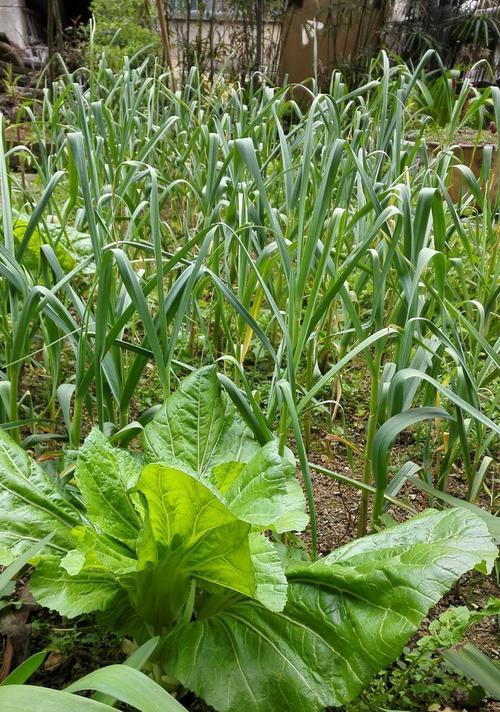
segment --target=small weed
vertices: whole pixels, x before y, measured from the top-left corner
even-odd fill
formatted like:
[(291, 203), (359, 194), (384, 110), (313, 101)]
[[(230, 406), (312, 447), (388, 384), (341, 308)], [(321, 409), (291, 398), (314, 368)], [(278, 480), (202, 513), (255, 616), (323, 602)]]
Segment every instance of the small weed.
[(472, 612), (465, 606), (449, 608), (429, 624), (428, 634), (420, 638), (413, 647), (407, 647), (400, 658), (391, 669), (380, 674), (376, 677), (363, 695), (345, 708), (345, 712), (370, 712), (374, 710), (429, 710), (433, 712), (441, 709), (441, 703), (447, 703), (454, 698), (468, 699), (470, 704), (475, 696), (476, 690), (474, 684), (446, 661), (443, 654), (446, 650), (461, 643), (469, 627), (485, 616), (495, 614), (496, 603), (492, 600), (481, 612)]

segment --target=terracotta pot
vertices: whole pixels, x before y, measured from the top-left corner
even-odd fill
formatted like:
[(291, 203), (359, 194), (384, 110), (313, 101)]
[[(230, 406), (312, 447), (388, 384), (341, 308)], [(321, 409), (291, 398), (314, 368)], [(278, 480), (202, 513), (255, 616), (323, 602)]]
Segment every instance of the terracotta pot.
[[(480, 175), (483, 162), (483, 157), (485, 145), (478, 145), (467, 143), (458, 143), (452, 149), (453, 153), (461, 163), (468, 166), (476, 177)], [(460, 171), (454, 166), (450, 168), (448, 191), (454, 203), (467, 191), (467, 184)], [(492, 168), (492, 176), (490, 186), (490, 197), (492, 202), (496, 201), (499, 195), (500, 179), (500, 163), (499, 154), (496, 146), (492, 146), (493, 151), (491, 160)], [(437, 141), (428, 141), (427, 144), (431, 154), (435, 155), (443, 148)]]

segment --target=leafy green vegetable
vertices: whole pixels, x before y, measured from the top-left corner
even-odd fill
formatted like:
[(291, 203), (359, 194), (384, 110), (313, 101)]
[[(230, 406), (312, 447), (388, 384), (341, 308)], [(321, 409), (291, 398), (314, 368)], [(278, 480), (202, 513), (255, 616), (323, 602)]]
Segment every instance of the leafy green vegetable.
[[(112, 609), (125, 596), (124, 620), (135, 611), (141, 619), (159, 633), (169, 629), (181, 615), (193, 580), (214, 584), (250, 596), (256, 595), (256, 575), (252, 557), (259, 557), (263, 551), (250, 551), (250, 525), (236, 518), (209, 488), (186, 473), (159, 465), (148, 465), (142, 472), (137, 489), (144, 498), (145, 516), (133, 552), (101, 532), (98, 527), (75, 527), (72, 531), (75, 547), (61, 559), (46, 556), (38, 566), (31, 580), (32, 590), (38, 601), (70, 617), (83, 613)], [(280, 563), (276, 556), (271, 562), (276, 569)], [(95, 521), (89, 507), (88, 518), (95, 525)], [(283, 571), (276, 573), (282, 585)], [(121, 524), (122, 518), (116, 513), (116, 523)], [(102, 512), (97, 511), (97, 520), (102, 521)], [(108, 516), (117, 510), (109, 506)], [(265, 562), (255, 559), (261, 569)], [(95, 463), (100, 467), (102, 461), (98, 458)], [(264, 602), (269, 594), (263, 593)]]
[(274, 611), (282, 611), (286, 605), (288, 584), (280, 556), (273, 542), (256, 532), (252, 532), (250, 536), (250, 551), (255, 573), (256, 598), (264, 604), (267, 609)]
[(88, 516), (95, 526), (107, 534), (130, 545), (136, 541), (141, 523), (130, 497), (129, 491), (138, 480), (142, 466), (128, 453), (112, 447), (106, 437), (95, 428), (86, 440), (79, 452), (76, 473), (76, 481), (85, 501)]
[[(244, 466), (239, 463), (229, 463), (217, 466), (213, 470), (210, 480), (217, 487), (229, 509), (242, 520), (264, 528), (273, 528), (280, 533), (284, 531), (305, 529), (308, 519), (304, 512), (305, 500), (302, 491), (295, 478), (295, 467), (278, 454), (277, 444), (273, 441), (267, 444)], [(294, 496), (294, 485), (299, 489), (295, 494), (298, 507), (294, 509), (287, 509), (290, 499), (290, 494)], [(286, 514), (288, 527), (283, 528), (282, 521)]]
[(44, 547), (52, 538), (53, 534), (48, 534), (44, 539), (34, 544), (21, 555), (20, 555), (8, 566), (4, 568), (0, 574), (0, 599), (10, 594), (10, 588), (13, 583), (12, 579), (33, 559), (34, 559)]
[[(483, 523), (464, 509), (443, 512), (430, 512), (393, 529), (359, 540), (339, 549), (326, 559), (291, 569), (288, 573), (288, 601), (283, 613), (270, 612), (252, 601), (239, 602), (209, 618), (193, 622), (171, 633), (164, 643), (163, 651), (168, 671), (218, 710), (229, 712), (244, 709), (250, 711), (290, 709), (311, 712), (331, 705), (338, 706), (354, 698), (373, 675), (396, 658), (429, 610), (463, 573), (475, 566), (491, 567), (497, 553)], [(217, 659), (216, 678), (212, 669), (199, 664), (200, 660)]]
[[(45, 243), (39, 229), (35, 228), (30, 236), (21, 262), (30, 270), (36, 273), (40, 267), (41, 247)], [(74, 267), (76, 263), (74, 258), (68, 250), (58, 241), (55, 247), (55, 252), (59, 262), (64, 269), (68, 272)], [(20, 245), (24, 239), (26, 230), (30, 221), (19, 216), (15, 222), (13, 231), (15, 240)], [(54, 232), (58, 233), (61, 227), (55, 226)], [(72, 231), (77, 235), (76, 231)], [(59, 236), (55, 235), (56, 239)]]
[[(91, 612), (112, 629), (145, 641), (153, 634), (164, 636), (157, 660), (165, 674), (176, 679), (223, 712), (290, 709), (311, 712), (352, 700), (377, 671), (393, 662), (428, 611), (462, 574), (474, 567), (488, 572), (497, 554), (486, 526), (474, 512), (464, 509), (430, 512), (374, 536), (357, 540), (315, 562), (302, 560), (276, 536), (287, 529), (305, 526), (304, 500), (290, 456), (280, 457), (275, 441), (261, 447), (224, 401), (214, 368), (205, 368), (187, 378), (146, 432), (149, 464), (141, 469), (139, 458), (112, 447), (102, 433), (92, 432), (79, 453), (75, 476), (84, 510), (81, 514), (20, 448), (0, 433), (4, 468), (0, 470), (0, 494), (24, 515), (5, 541), (16, 551), (25, 551), (33, 532), (44, 533), (57, 514), (55, 535), (42, 552), (30, 584), (35, 599), (69, 617)], [(10, 525), (12, 518), (8, 511), (0, 515)]]
[(183, 470), (201, 478), (209, 475), (211, 469), (218, 464), (236, 461), (247, 462), (259, 451), (260, 447), (235, 411), (234, 407), (223, 397), (215, 368), (210, 366), (195, 371), (183, 380), (175, 393), (170, 396), (166, 405), (144, 429), (143, 444), (146, 451), (153, 458)]
[(145, 427), (143, 441), (148, 454), (159, 461), (191, 473), (216, 489), (232, 513), (240, 519), (262, 528), (272, 528), (279, 533), (304, 530), (308, 523), (303, 492), (295, 476), (295, 462), (279, 455), (276, 441), (272, 441), (261, 447), (250, 437), (250, 432), (223, 396), (215, 368), (210, 366), (201, 369), (188, 376), (151, 423)]
[(57, 611), (64, 616), (71, 618), (86, 613), (103, 610), (112, 605), (114, 599), (119, 590), (115, 577), (112, 572), (103, 571), (95, 569), (85, 570), (75, 575), (68, 574), (61, 566), (61, 562), (55, 557), (43, 559), (31, 577), (30, 586), (32, 593), (40, 604)]
[(255, 593), (255, 580), (249, 545), (250, 526), (234, 517), (209, 489), (188, 474), (159, 465), (150, 465), (143, 470), (138, 486), (147, 503), (147, 524), (138, 546), (139, 573), (137, 587), (137, 606), (144, 618), (158, 630), (176, 621), (188, 596), (192, 578), (213, 583), (252, 597)]
[[(259, 531), (272, 528), (281, 533), (280, 522), (285, 517), (298, 528), (307, 524), (303, 495), (296, 480), (293, 462), (280, 456), (275, 441), (261, 447), (224, 399), (214, 368), (207, 368), (188, 377), (153, 424), (157, 445), (163, 448), (165, 434), (175, 432), (175, 444), (181, 431), (185, 439), (182, 449), (168, 448), (151, 453), (161, 462), (142, 466), (140, 457), (113, 447), (102, 433), (93, 429), (78, 453), (75, 478), (85, 510), (81, 513), (68, 501), (65, 505), (74, 516), (61, 524), (64, 548), (50, 550), (42, 558), (31, 579), (31, 589), (39, 602), (70, 617), (95, 611), (113, 628), (145, 639), (150, 631), (165, 634), (187, 615), (194, 586), (204, 592), (204, 600), (213, 593), (222, 600), (242, 596), (254, 598), (273, 611), (284, 609), (288, 589), (283, 564), (276, 546)], [(32, 468), (42, 477), (43, 472), (30, 462), (25, 453), (4, 435), (7, 451), (18, 460), (19, 473)], [(180, 413), (199, 413), (191, 428), (179, 428)], [(36, 509), (30, 511), (30, 520), (44, 522)], [(53, 494), (47, 480), (46, 501)], [(287, 508), (292, 493), (294, 507)], [(231, 460), (219, 463), (224, 454)]]
[(9, 564), (19, 555), (23, 553), (35, 542), (51, 533), (54, 537), (46, 544), (46, 551), (63, 556), (72, 546), (70, 529), (81, 521), (79, 511), (62, 496), (55, 485), (44, 472), (26, 453), (22, 448), (15, 444), (7, 434), (0, 429), (0, 510), (1, 514), (0, 541), (0, 564)]

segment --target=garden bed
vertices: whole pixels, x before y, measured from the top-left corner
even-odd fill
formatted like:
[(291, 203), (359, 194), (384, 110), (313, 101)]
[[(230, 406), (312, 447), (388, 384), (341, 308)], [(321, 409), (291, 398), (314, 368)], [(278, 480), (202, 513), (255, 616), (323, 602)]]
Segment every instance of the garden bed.
[[(177, 94), (148, 62), (113, 73), (105, 64), (61, 78), (26, 121), (10, 131), (9, 141), (29, 142), (32, 158), (15, 166), (0, 155), (1, 234), (0, 276), (0, 559), (10, 576), (0, 587), (5, 648), (2, 674), (14, 674), (0, 690), (9, 710), (51, 712), (55, 703), (108, 711), (110, 695), (145, 712), (152, 701), (160, 708), (231, 712), (317, 712), (335, 707), (347, 712), (402, 709), (436, 712), (440, 708), (496, 710), (498, 648), (494, 569), (498, 531), (498, 318), (498, 208), (490, 174), (469, 175), (466, 193), (443, 200), (451, 160), (445, 151), (426, 152), (425, 128), (440, 118), (434, 74), (391, 63), (383, 54), (369, 81), (350, 92), (338, 75), (327, 95), (318, 94), (302, 109), (289, 91), (265, 83), (230, 87), (221, 77), (211, 86), (195, 70)], [(489, 87), (471, 101), (466, 83), (459, 89), (443, 74), (446, 107), (458, 125), (475, 112), (484, 121), (500, 120), (500, 94)], [(466, 676), (449, 670), (452, 658), (465, 666)], [(42, 649), (49, 654), (30, 661), (28, 655)], [(471, 672), (469, 654), (482, 664)], [(98, 709), (88, 690), (101, 694)]]

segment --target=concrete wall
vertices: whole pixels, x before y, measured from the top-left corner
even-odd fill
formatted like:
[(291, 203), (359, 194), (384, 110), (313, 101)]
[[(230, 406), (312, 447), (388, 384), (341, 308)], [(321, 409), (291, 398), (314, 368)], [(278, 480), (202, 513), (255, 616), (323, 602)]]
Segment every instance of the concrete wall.
[[(245, 41), (244, 43), (245, 27), (243, 21), (222, 17), (214, 18), (212, 29), (210, 19), (203, 19), (200, 23), (195, 15), (191, 21), (189, 29), (189, 42), (194, 46), (200, 41), (203, 56), (207, 56), (207, 64), (210, 50), (210, 36), (211, 30), (214, 53), (214, 68), (229, 66), (232, 70), (237, 71), (244, 69)], [(279, 48), (281, 32), (281, 25), (277, 23), (265, 22), (264, 27), (262, 62), (264, 71), (272, 71), (278, 68), (274, 66), (279, 58)], [(184, 47), (188, 38), (188, 28), (187, 21), (183, 18), (170, 18), (170, 28), (172, 32), (172, 39), (173, 59), (175, 64), (180, 64)], [(255, 31), (250, 38), (255, 45)]]
[(0, 0), (0, 32), (5, 34), (10, 42), (23, 49), (27, 46), (28, 38), (27, 33), (27, 29), (24, 12), (25, 5), (24, 0)]
[[(16, 64), (37, 67), (43, 66), (47, 62), (48, 56), (47, 46), (42, 39), (43, 33), (43, 28), (40, 17), (37, 12), (27, 9), (24, 0), (0, 0), (0, 33), (6, 36), (8, 45), (13, 49), (12, 54), (5, 57), (6, 61), (12, 61)], [(2, 47), (4, 52), (6, 48)]]
[(333, 68), (351, 63), (365, 53), (371, 55), (376, 46), (384, 18), (384, 12), (371, 0), (353, 0), (349, 3), (344, 0), (304, 0), (302, 7), (293, 7), (289, 9), (285, 20), (283, 34), (283, 47), (280, 71), (282, 77), (287, 75), (289, 82), (301, 82), (314, 75), (314, 34), (316, 31), (318, 66), (319, 74), (329, 75)]

